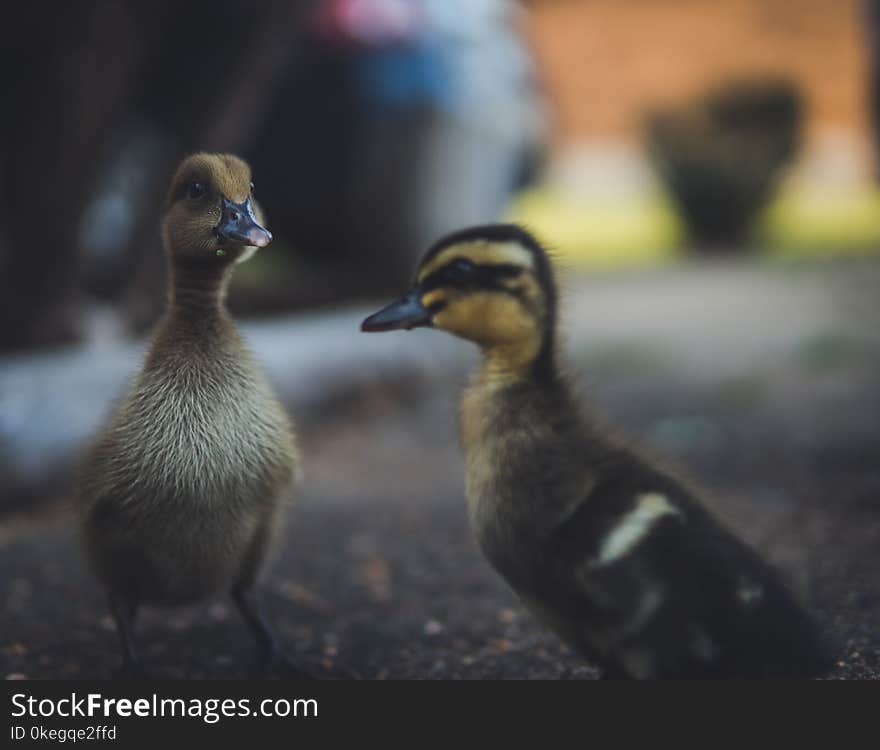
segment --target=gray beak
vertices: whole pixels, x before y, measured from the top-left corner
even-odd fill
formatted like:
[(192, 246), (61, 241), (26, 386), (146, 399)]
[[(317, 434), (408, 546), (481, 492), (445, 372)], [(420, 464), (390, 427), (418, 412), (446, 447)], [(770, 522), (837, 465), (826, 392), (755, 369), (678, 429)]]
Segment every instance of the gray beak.
[(272, 234), (256, 220), (250, 198), (239, 205), (223, 197), (222, 206), (222, 218), (215, 231), (221, 242), (233, 242), (249, 246), (266, 247), (273, 239)]
[(380, 332), (401, 329), (430, 326), (433, 313), (421, 304), (421, 290), (415, 287), (404, 296), (396, 300), (364, 320), (361, 325), (361, 330), (365, 332)]

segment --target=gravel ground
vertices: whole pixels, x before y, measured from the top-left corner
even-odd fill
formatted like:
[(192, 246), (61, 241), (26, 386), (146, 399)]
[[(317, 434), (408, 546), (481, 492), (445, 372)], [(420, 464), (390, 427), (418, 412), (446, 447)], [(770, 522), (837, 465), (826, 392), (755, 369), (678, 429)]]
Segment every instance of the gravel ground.
[[(307, 477), (276, 560), (264, 582), (267, 607), (280, 632), (288, 656), (321, 678), (595, 678), (598, 674), (529, 616), (478, 554), (467, 526), (454, 421), (460, 373), (436, 379), (391, 376), (336, 393), (300, 419)], [(839, 659), (833, 678), (880, 678), (880, 355), (871, 341), (851, 338), (812, 320), (807, 331), (792, 331), (786, 356), (739, 370), (719, 367), (708, 376), (655, 357), (652, 346), (589, 341), (574, 345), (573, 365), (589, 380), (590, 400), (603, 419), (665, 457), (702, 488), (712, 508), (786, 574), (839, 643)], [(80, 562), (68, 500), (60, 497), (37, 513), (0, 522), (0, 674), (12, 678), (100, 678), (114, 676), (119, 658), (114, 630), (101, 595)], [(147, 612), (140, 625), (143, 649), (153, 676), (175, 678), (237, 678), (251, 675), (255, 656), (250, 639), (227, 600), (187, 609)], [(745, 337), (761, 338), (761, 330), (744, 330)]]

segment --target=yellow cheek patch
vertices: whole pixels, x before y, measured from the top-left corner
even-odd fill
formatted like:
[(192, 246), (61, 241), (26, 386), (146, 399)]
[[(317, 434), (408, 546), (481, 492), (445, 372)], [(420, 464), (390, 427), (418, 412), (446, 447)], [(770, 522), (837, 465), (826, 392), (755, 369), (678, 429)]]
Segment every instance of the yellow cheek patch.
[(537, 329), (536, 321), (519, 303), (516, 299), (503, 293), (477, 292), (451, 302), (434, 316), (434, 325), (481, 344), (511, 343), (521, 339), (530, 337)]
[(537, 319), (523, 307), (517, 299), (504, 293), (485, 292), (472, 294), (452, 301), (434, 316), (433, 321), (435, 326), (477, 343), (483, 348), (486, 364), (483, 372), (486, 377), (506, 379), (512, 376), (519, 377), (528, 368), (540, 351), (542, 340), (542, 335)]
[(429, 308), (434, 304), (445, 300), (446, 292), (442, 289), (435, 289), (422, 296), (421, 303), (424, 307)]
[(478, 265), (490, 265), (509, 264), (519, 266), (529, 270), (534, 270), (534, 258), (530, 252), (517, 243), (466, 242), (450, 246), (446, 248), (419, 270), (418, 281), (422, 281), (435, 271), (457, 258), (465, 258)]

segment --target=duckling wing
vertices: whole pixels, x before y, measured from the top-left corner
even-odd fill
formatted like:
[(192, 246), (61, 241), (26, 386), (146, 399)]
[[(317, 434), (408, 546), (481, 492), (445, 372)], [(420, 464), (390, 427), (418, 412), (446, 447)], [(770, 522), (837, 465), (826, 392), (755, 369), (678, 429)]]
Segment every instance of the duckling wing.
[(611, 671), (630, 677), (652, 678), (713, 677), (807, 677), (821, 672), (828, 664), (828, 649), (815, 624), (769, 566), (710, 515), (681, 485), (658, 472), (629, 469), (599, 481), (579, 507), (553, 534), (551, 558), (558, 567), (554, 580), (567, 582), (554, 588), (558, 613), (585, 626), (585, 651), (602, 654)]

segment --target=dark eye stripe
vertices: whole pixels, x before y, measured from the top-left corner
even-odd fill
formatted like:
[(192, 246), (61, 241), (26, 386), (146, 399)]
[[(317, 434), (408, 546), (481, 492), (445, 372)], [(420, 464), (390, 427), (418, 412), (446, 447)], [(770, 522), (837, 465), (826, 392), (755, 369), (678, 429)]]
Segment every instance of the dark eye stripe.
[(477, 264), (474, 273), (470, 278), (459, 280), (452, 278), (446, 273), (448, 266), (444, 266), (431, 273), (421, 284), (422, 291), (426, 292), (442, 286), (460, 288), (474, 288), (497, 289), (503, 291), (510, 291), (500, 282), (503, 279), (516, 277), (522, 273), (523, 268), (513, 264)]
[(494, 278), (512, 278), (520, 275), (524, 269), (520, 266), (512, 264), (494, 264), (480, 267), (490, 269)]

